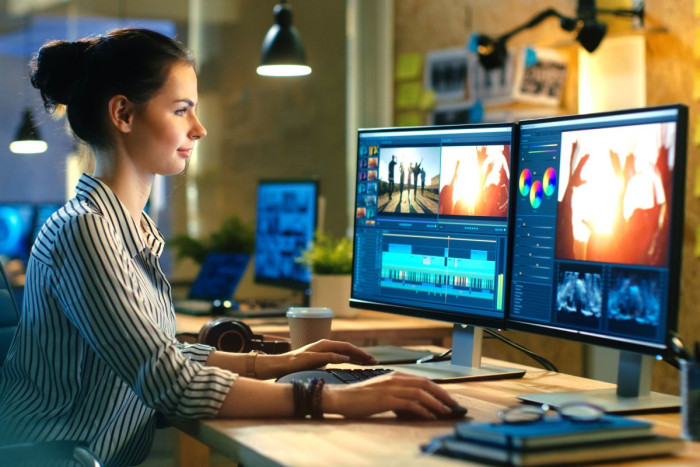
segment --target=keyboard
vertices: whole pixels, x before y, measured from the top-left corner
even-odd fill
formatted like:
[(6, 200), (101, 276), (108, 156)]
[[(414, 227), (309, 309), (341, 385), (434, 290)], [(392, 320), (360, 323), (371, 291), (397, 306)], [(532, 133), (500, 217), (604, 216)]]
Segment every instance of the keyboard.
[(313, 379), (323, 379), (326, 384), (350, 384), (359, 382), (391, 372), (391, 369), (377, 368), (364, 369), (325, 369), (301, 371), (289, 374), (281, 377), (276, 380), (279, 383), (285, 383), (300, 382), (304, 383), (309, 382)]

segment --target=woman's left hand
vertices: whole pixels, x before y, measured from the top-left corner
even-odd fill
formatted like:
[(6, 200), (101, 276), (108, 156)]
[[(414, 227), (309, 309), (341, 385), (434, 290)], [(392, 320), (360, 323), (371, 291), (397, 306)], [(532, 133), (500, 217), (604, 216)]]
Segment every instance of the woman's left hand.
[(351, 363), (363, 365), (372, 365), (377, 363), (373, 357), (357, 347), (349, 343), (324, 339), (286, 353), (278, 355), (262, 355), (257, 358), (256, 367), (257, 378), (266, 379), (276, 378), (294, 372), (319, 368), (331, 363)]

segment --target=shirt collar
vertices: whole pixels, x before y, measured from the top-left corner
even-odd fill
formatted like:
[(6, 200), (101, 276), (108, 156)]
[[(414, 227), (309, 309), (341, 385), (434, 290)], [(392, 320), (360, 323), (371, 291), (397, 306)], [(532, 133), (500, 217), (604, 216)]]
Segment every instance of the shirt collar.
[[(146, 247), (156, 256), (160, 256), (164, 246), (163, 238), (152, 220), (146, 214), (142, 212), (140, 228), (135, 222), (126, 208), (108, 186), (101, 181), (84, 173), (80, 178), (76, 188), (77, 198), (89, 201), (100, 213), (111, 221), (117, 227), (117, 232), (120, 232), (125, 246), (131, 257), (135, 256)], [(141, 236), (138, 231), (144, 232), (145, 244)]]

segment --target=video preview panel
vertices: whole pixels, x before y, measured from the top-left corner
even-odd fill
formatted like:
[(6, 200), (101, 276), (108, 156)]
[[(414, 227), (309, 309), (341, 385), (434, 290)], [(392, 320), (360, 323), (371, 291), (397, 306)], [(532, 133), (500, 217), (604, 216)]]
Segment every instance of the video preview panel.
[(446, 313), (502, 318), (504, 309), (508, 216), (510, 200), (510, 159), (513, 128), (511, 124), (477, 127), (362, 130), (359, 134), (353, 287), (353, 297), (382, 303), (424, 308)]

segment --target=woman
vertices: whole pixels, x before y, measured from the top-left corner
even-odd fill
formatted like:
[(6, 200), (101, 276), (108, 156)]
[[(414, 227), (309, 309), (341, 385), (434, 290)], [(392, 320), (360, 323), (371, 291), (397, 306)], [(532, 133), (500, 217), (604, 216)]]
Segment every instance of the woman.
[(295, 371), (341, 362), (372, 363), (371, 357), (348, 343), (321, 341), (284, 355), (243, 355), (215, 351), (208, 346), (179, 344), (175, 339), (175, 317), (168, 283), (158, 265), (164, 239), (143, 210), (155, 175), (182, 174), (196, 141), (207, 135), (196, 115), (197, 83), (193, 59), (182, 45), (150, 30), (123, 29), (74, 42), (54, 41), (42, 47), (32, 64), (32, 84), (39, 89), (49, 112), (65, 105), (72, 132), (91, 146), (96, 156), (95, 173), (81, 176), (75, 197), (48, 220), (37, 238), (28, 266), (24, 306), (16, 335), (0, 375), (0, 444), (61, 439), (84, 441), (108, 465), (138, 464), (149, 452), (158, 413), (172, 417), (290, 417), (333, 413), (355, 418), (389, 410), (406, 411), (430, 419), (456, 404), (443, 389), (425, 379), (395, 373), (347, 387), (324, 387), (322, 381), (304, 386), (259, 381)]

